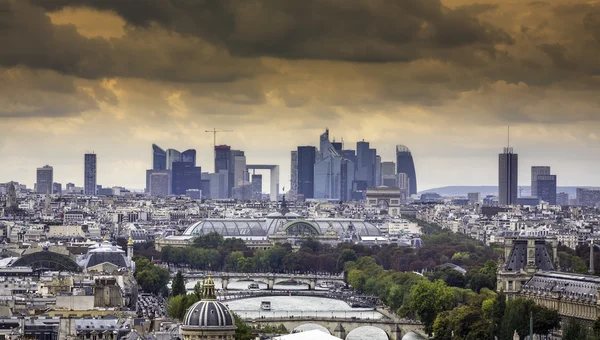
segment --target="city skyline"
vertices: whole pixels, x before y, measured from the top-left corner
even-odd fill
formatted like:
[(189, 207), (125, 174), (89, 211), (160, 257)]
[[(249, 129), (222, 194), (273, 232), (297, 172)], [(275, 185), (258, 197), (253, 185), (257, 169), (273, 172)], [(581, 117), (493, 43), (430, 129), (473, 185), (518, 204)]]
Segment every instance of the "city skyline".
[[(11, 48), (0, 53), (0, 162), (0, 181), (16, 180), (33, 187), (36, 168), (48, 164), (54, 167), (54, 180), (61, 183), (74, 182), (81, 187), (82, 155), (92, 149), (102, 158), (97, 184), (144, 189), (145, 171), (152, 168), (147, 146), (153, 143), (181, 150), (197, 149), (196, 163), (209, 171), (213, 165), (213, 135), (204, 131), (214, 128), (235, 130), (215, 137), (218, 143), (244, 150), (253, 163), (281, 165), (281, 188), (290, 186), (290, 152), (300, 145), (313, 145), (324, 127), (329, 127), (336, 141), (353, 144), (363, 139), (378, 150), (382, 162), (393, 161), (395, 144), (408, 145), (414, 158), (419, 190), (448, 185), (495, 185), (497, 181), (497, 155), (504, 142), (505, 126), (510, 125), (520, 164), (519, 185), (529, 186), (531, 165), (550, 165), (561, 186), (600, 186), (600, 179), (588, 170), (596, 168), (600, 157), (598, 129), (600, 125), (597, 70), (600, 47), (600, 6), (596, 3), (568, 0), (541, 2), (445, 0), (441, 1), (384, 3), (375, 8), (366, 1), (356, 1), (347, 9), (334, 9), (314, 0), (323, 15), (312, 21), (301, 20), (310, 6), (282, 7), (277, 2), (261, 1), (263, 10), (255, 13), (251, 9), (231, 11), (221, 7), (205, 9), (223, 20), (214, 23), (199, 19), (204, 14), (176, 3), (163, 17), (142, 5), (135, 16), (120, 2), (72, 1), (31, 1), (2, 1), (4, 31), (0, 43)], [(282, 14), (277, 24), (264, 26), (265, 22), (273, 23), (273, 13)]]

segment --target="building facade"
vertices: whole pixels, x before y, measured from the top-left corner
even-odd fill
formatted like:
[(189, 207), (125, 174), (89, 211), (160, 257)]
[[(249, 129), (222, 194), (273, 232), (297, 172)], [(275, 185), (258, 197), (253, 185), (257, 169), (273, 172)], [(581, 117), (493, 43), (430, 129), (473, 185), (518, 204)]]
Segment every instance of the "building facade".
[(147, 170), (147, 178), (149, 179), (148, 188), (148, 193), (153, 197), (165, 197), (169, 194), (170, 176), (169, 171), (165, 170)]
[(172, 162), (172, 186), (171, 193), (175, 195), (186, 195), (187, 190), (192, 189), (201, 189), (201, 167), (195, 167), (193, 163), (189, 162)]
[(557, 180), (556, 175), (538, 175), (536, 182), (536, 195), (540, 200), (548, 203), (552, 205), (557, 205)]
[(84, 195), (95, 195), (97, 188), (97, 159), (96, 154), (90, 153), (92, 154), (85, 154), (84, 161), (85, 165), (84, 174)]
[(498, 187), (499, 191), (499, 205), (512, 205), (517, 204), (518, 192), (518, 154), (513, 153), (513, 149), (508, 147), (507, 146), (502, 154), (499, 154), (499, 183)]
[(578, 206), (595, 207), (600, 205), (600, 189), (578, 188), (576, 190), (576, 200)]
[(41, 194), (53, 194), (53, 167), (48, 165), (42, 166), (44, 167), (37, 168), (36, 175), (36, 191)]
[(297, 194), (301, 197), (308, 199), (314, 198), (314, 170), (316, 155), (316, 148), (313, 146), (299, 146), (297, 149)]
[(298, 155), (297, 150), (293, 150), (292, 152), (291, 150), (291, 158), (290, 179), (291, 181), (290, 186), (289, 195), (295, 198), (298, 192)]
[(549, 175), (551, 174), (551, 170), (549, 166), (532, 166), (531, 169), (531, 196), (537, 196), (537, 177), (541, 175)]

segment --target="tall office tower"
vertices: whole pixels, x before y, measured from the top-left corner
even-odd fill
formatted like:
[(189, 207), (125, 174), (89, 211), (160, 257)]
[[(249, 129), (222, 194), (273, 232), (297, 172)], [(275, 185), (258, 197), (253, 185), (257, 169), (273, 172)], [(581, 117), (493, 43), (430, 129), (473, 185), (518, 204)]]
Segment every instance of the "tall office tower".
[(216, 173), (211, 173), (209, 178), (210, 180), (210, 199), (223, 199), (228, 197), (229, 183), (228, 185), (229, 174), (228, 170), (223, 169)]
[(202, 198), (209, 199), (211, 198), (210, 185), (210, 173), (206, 172), (202, 172), (201, 175), (201, 184)]
[(253, 192), (252, 199), (259, 200), (263, 199), (262, 198), (262, 175), (258, 174), (253, 174), (251, 177), (252, 188)]
[(503, 153), (499, 155), (499, 186), (498, 184), (499, 192), (499, 205), (512, 205), (517, 204), (518, 192), (518, 154), (513, 153), (513, 148), (509, 147), (505, 147)]
[(157, 145), (156, 144), (152, 144), (152, 157), (153, 165), (152, 169), (155, 170), (165, 170), (167, 169), (166, 165), (167, 163), (167, 155), (166, 151), (161, 148)]
[(57, 182), (53, 183), (53, 190), (52, 190), (54, 194), (58, 194), (61, 195), (62, 193), (62, 184), (60, 183), (55, 183)]
[(340, 200), (344, 201), (348, 201), (352, 200), (353, 185), (355, 178), (355, 168), (354, 164), (350, 159), (342, 158), (341, 163), (340, 193)]
[(149, 181), (148, 192), (152, 197), (166, 197), (169, 193), (170, 178), (169, 171), (165, 170), (147, 170), (148, 174)]
[(377, 155), (376, 154), (375, 165), (375, 181), (374, 185), (377, 187), (382, 185), (382, 181), (381, 164), (382, 163), (381, 156)]
[(201, 189), (201, 168), (196, 166), (191, 162), (173, 162), (172, 165), (171, 176), (172, 186), (171, 193), (175, 195), (186, 195), (186, 191), (190, 189)]
[(66, 191), (67, 193), (71, 193), (73, 192), (75, 188), (75, 184), (70, 182), (66, 184)]
[(415, 167), (413, 158), (410, 150), (406, 146), (402, 145), (396, 145), (396, 160), (397, 174), (404, 173), (408, 176), (409, 190), (408, 194), (409, 196), (417, 194), (417, 181)]
[(84, 159), (84, 195), (96, 195), (97, 179), (97, 159), (96, 154), (92, 153), (88, 153), (90, 154), (85, 154)]
[(369, 142), (365, 142), (364, 140), (357, 143), (356, 147), (358, 163), (358, 170), (355, 176), (355, 180), (362, 181), (366, 182), (366, 187), (372, 187), (376, 186), (376, 150), (369, 147)]
[[(242, 164), (242, 158), (237, 158), (240, 157), (245, 156), (244, 151), (238, 150), (230, 150), (229, 155), (228, 168), (227, 168), (229, 175), (228, 183), (229, 187), (228, 192), (228, 197), (233, 197), (232, 194), (233, 193), (232, 189), (237, 186), (237, 181), (243, 179), (242, 175), (245, 171), (245, 158)], [(236, 169), (236, 157), (238, 162), (237, 166), (242, 166), (243, 163), (243, 169)]]
[(214, 167), (215, 169), (215, 173), (217, 173), (221, 170), (229, 170), (230, 154), (231, 150), (230, 146), (226, 145), (217, 145), (219, 146), (215, 146), (215, 163)]
[(196, 166), (196, 150), (194, 149), (189, 149), (181, 153), (181, 161), (185, 162), (189, 162)]
[(320, 148), (316, 156), (316, 159), (314, 167), (314, 198), (327, 199), (340, 199), (340, 192), (341, 188), (340, 184), (341, 178), (341, 164), (342, 158), (336, 150), (329, 140), (329, 130), (327, 129), (320, 137)]
[(248, 182), (248, 175), (246, 165), (246, 158), (243, 153), (240, 155), (236, 155), (233, 157), (234, 173), (234, 187), (246, 185), (244, 184)]
[(532, 166), (531, 169), (531, 196), (536, 197), (538, 191), (537, 188), (537, 177), (541, 175), (549, 175), (551, 174), (551, 170), (549, 166)]
[(392, 187), (397, 187), (396, 176), (396, 167), (395, 162), (382, 162), (381, 165), (381, 170), (382, 184), (383, 186)]
[(536, 196), (539, 200), (547, 202), (551, 205), (556, 205), (557, 201), (557, 184), (556, 175), (537, 175), (536, 192)]
[(557, 194), (557, 205), (564, 206), (568, 206), (569, 204), (569, 194), (566, 192), (562, 192)]
[(354, 165), (354, 172), (356, 173), (358, 170), (358, 159), (355, 150), (342, 150), (341, 156), (345, 159), (351, 160)]
[(298, 193), (298, 154), (297, 150), (293, 150), (292, 152), (291, 150), (291, 169), (290, 186), (289, 195), (295, 198)]
[(397, 174), (396, 175), (396, 181), (397, 185), (400, 190), (400, 196), (401, 202), (407, 202), (411, 195), (410, 194), (410, 180), (409, 176), (405, 173), (399, 173)]
[(306, 199), (314, 198), (314, 168), (317, 151), (314, 146), (298, 146), (297, 151), (297, 188), (298, 186), (297, 195)]
[(42, 194), (53, 194), (53, 166), (46, 165), (40, 168), (37, 168), (36, 177), (36, 189), (37, 193)]

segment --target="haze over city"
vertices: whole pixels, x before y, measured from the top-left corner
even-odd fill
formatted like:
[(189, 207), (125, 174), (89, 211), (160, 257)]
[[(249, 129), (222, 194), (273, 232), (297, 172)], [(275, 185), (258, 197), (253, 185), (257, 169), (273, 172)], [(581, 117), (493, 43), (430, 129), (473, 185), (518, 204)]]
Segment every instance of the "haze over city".
[(280, 164), (281, 187), (289, 187), (291, 151), (299, 145), (319, 145), (319, 136), (328, 126), (332, 138), (354, 148), (358, 140), (370, 141), (384, 161), (393, 161), (397, 143), (411, 148), (419, 178), (419, 190), (446, 185), (497, 185), (498, 155), (506, 144), (506, 126), (511, 125), (511, 145), (520, 156), (520, 185), (528, 185), (530, 165), (551, 165), (560, 186), (599, 186), (600, 180), (594, 171), (600, 155), (598, 135), (600, 24), (600, 4), (587, 1), (501, 1), (407, 1), (389, 2), (355, 1), (343, 5), (314, 0), (315, 12), (309, 12), (313, 7), (275, 1), (242, 2), (226, 1), (212, 7), (193, 2), (165, 1), (142, 7), (131, 1), (5, 1), (0, 1), (0, 47), (0, 67), (0, 181), (17, 181), (33, 187), (37, 167), (52, 164), (56, 182), (83, 184), (83, 154), (93, 150), (98, 156), (98, 184), (144, 189), (145, 170), (151, 167), (151, 143), (181, 150), (195, 148), (202, 171), (213, 171), (213, 135), (204, 131), (215, 128), (235, 130), (217, 135), (217, 143), (244, 150), (249, 163)]

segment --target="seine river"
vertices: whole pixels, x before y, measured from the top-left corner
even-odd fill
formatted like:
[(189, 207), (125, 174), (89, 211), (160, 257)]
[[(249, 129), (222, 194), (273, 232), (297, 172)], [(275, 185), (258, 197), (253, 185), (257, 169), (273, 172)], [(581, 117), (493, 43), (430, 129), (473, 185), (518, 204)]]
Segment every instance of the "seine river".
[[(226, 302), (230, 309), (245, 319), (250, 318), (257, 318), (262, 316), (269, 317), (287, 317), (292, 316), (299, 317), (303, 316), (332, 317), (353, 317), (365, 319), (375, 319), (382, 318), (383, 315), (370, 309), (360, 308), (351, 308), (349, 305), (342, 301), (331, 299), (315, 297), (295, 296), (274, 296), (270, 297), (262, 297), (245, 299)], [(347, 335), (346, 340), (387, 340), (387, 334), (378, 328), (372, 327), (362, 327), (351, 332)], [(251, 282), (247, 281), (238, 281), (236, 282), (230, 282), (228, 286), (228, 290), (246, 290)], [(275, 290), (304, 290), (309, 289), (307, 285), (277, 285), (273, 286)], [(260, 306), (262, 300), (267, 300), (271, 302), (271, 311), (261, 311)], [(319, 329), (323, 327), (313, 324), (305, 324), (297, 330), (304, 330)], [(194, 288), (195, 282), (190, 282), (185, 286), (189, 289)], [(215, 285), (217, 289), (221, 289), (221, 283), (215, 279)], [(266, 289), (267, 285), (263, 283), (255, 282), (259, 284), (260, 289)]]

